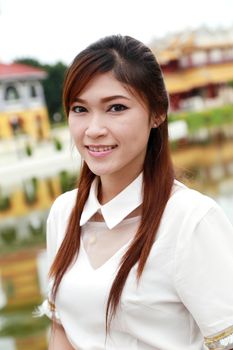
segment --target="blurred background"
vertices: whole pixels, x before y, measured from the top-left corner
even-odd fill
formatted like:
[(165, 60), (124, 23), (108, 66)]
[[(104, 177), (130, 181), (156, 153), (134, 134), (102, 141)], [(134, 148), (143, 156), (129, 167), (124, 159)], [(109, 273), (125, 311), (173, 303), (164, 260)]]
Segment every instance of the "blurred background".
[(31, 313), (46, 295), (47, 283), (46, 279), (45, 230), (46, 220), (50, 206), (59, 194), (73, 188), (79, 173), (80, 159), (70, 139), (61, 102), (61, 94), (64, 75), (67, 66), (81, 49), (103, 36), (118, 33), (130, 35), (142, 41), (152, 49), (161, 65), (170, 99), (169, 128), (171, 150), (178, 177), (185, 183), (215, 199), (233, 223), (233, 4), (231, 0), (186, 2), (182, 0), (157, 2), (152, 0), (136, 1), (119, 1), (39, 0), (0, 0), (0, 350), (46, 350), (49, 322), (45, 317), (35, 318)]

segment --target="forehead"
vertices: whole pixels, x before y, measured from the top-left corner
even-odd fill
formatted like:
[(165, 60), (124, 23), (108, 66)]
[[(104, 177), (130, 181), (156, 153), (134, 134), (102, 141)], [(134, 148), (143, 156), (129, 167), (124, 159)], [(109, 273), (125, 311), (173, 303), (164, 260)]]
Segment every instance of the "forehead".
[(115, 95), (122, 95), (128, 98), (132, 98), (134, 93), (130, 91), (130, 87), (116, 79), (113, 73), (114, 72), (106, 72), (108, 73), (99, 74), (92, 78), (77, 96), (84, 99), (94, 97), (103, 97), (114, 94)]

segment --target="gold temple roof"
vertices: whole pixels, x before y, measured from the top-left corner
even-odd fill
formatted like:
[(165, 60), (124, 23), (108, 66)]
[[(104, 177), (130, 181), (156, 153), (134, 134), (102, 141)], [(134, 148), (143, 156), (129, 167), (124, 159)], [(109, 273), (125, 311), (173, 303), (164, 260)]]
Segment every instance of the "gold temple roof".
[(151, 42), (150, 46), (152, 50), (157, 58), (160, 64), (167, 64), (171, 60), (175, 60), (181, 58), (182, 56), (191, 54), (195, 52), (206, 52), (214, 50), (229, 50), (233, 49), (233, 27), (226, 29), (221, 28), (213, 30), (205, 27), (200, 27), (199, 29), (193, 30), (185, 30), (181, 32), (169, 34), (163, 38), (159, 39), (155, 39)]
[(164, 73), (164, 77), (167, 89), (169, 93), (178, 93), (191, 90), (193, 88), (205, 86), (209, 84), (215, 84), (224, 83), (233, 80), (233, 61), (232, 63), (228, 63), (212, 65), (207, 66), (197, 67), (187, 69), (178, 71), (174, 73)]

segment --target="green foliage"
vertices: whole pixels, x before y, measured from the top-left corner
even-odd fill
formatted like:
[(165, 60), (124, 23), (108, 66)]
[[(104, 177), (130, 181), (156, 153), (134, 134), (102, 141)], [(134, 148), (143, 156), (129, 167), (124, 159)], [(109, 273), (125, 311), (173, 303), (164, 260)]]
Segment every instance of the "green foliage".
[(6, 244), (11, 244), (16, 241), (17, 237), (17, 232), (16, 227), (12, 226), (8, 226), (4, 228), (1, 228), (0, 231), (0, 236), (2, 241)]
[(36, 202), (37, 198), (38, 180), (38, 179), (34, 177), (34, 178), (31, 179), (24, 182), (23, 186), (24, 190), (24, 197), (27, 204), (32, 204)]
[(25, 147), (25, 151), (26, 153), (29, 157), (32, 156), (32, 148), (30, 144), (28, 142)]
[(6, 194), (5, 195), (2, 191), (2, 189), (0, 186), (0, 211), (4, 211), (9, 209), (11, 205), (10, 196)]
[(59, 113), (63, 115), (62, 100), (62, 93), (63, 83), (65, 72), (67, 68), (68, 67), (61, 62), (59, 62), (54, 65), (48, 65), (44, 66), (45, 70), (46, 70), (48, 75), (47, 77), (43, 82), (43, 86), (44, 88), (46, 101), (48, 108), (51, 120), (52, 122), (53, 120), (52, 118), (55, 113)]
[(69, 174), (67, 171), (63, 171), (59, 173), (60, 181), (61, 191), (64, 192), (71, 190), (75, 187), (76, 180), (76, 176), (72, 175), (74, 174)]
[(46, 181), (46, 183), (50, 197), (53, 198), (55, 197), (55, 193), (52, 180), (51, 178), (47, 178)]
[(21, 58), (17, 59), (14, 60), (15, 63), (19, 63), (28, 65), (39, 68), (41, 68), (44, 66), (36, 59), (32, 58), (28, 57), (28, 59), (26, 56), (25, 58)]
[(42, 217), (35, 217), (30, 219), (27, 223), (25, 228), (23, 237), (20, 237), (18, 229), (17, 222), (15, 224), (0, 226), (0, 255), (6, 254), (23, 250), (28, 249), (32, 247), (44, 246), (46, 239), (46, 218)]
[(55, 136), (53, 140), (55, 148), (57, 151), (61, 151), (63, 147), (62, 142), (56, 137)]
[(21, 310), (17, 312), (5, 313), (3, 318), (7, 317), (7, 321), (3, 323), (3, 325), (0, 330), (0, 337), (5, 337), (10, 336), (15, 337), (19, 336), (20, 337), (34, 334), (39, 331), (45, 331), (50, 324), (50, 320), (46, 317), (33, 317), (33, 313), (34, 309), (25, 310)]
[(233, 105), (224, 105), (226, 106), (195, 112), (183, 112), (175, 114), (171, 114), (169, 117), (169, 122), (173, 122), (175, 121), (182, 120), (186, 121), (188, 128), (190, 133), (193, 133), (202, 128), (208, 128), (217, 127), (233, 123)]
[(0, 211), (4, 211), (9, 209), (11, 204), (10, 199), (10, 197), (5, 195), (3, 196), (0, 195)]
[[(30, 249), (31, 248), (40, 246), (41, 247), (45, 247), (45, 240), (46, 242), (45, 236), (45, 232), (43, 231), (36, 231), (36, 230), (32, 233), (31, 231), (28, 236), (24, 238), (18, 239), (10, 243), (2, 242), (4, 241), (0, 240), (0, 254), (1, 256), (6, 255), (10, 253), (16, 252), (23, 251), (26, 249)], [(0, 237), (1, 239), (1, 235), (0, 233)]]
[(28, 229), (30, 236), (34, 237), (41, 236), (45, 236), (45, 230), (43, 221), (42, 220), (35, 223), (31, 222), (28, 225)]
[(6, 277), (4, 280), (3, 287), (4, 285), (4, 291), (6, 292), (6, 296), (9, 298), (11, 298), (15, 296), (15, 291), (16, 291), (14, 283), (11, 277)]

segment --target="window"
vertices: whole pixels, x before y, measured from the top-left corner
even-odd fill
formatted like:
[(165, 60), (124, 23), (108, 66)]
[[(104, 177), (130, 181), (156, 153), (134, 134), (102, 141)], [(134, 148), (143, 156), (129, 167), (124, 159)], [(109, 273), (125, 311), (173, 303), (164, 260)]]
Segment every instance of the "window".
[(37, 97), (37, 91), (35, 86), (34, 85), (30, 85), (30, 97), (34, 98)]
[(17, 100), (20, 98), (19, 94), (15, 86), (11, 85), (10, 85), (6, 87), (4, 98), (6, 101)]
[(193, 65), (202, 65), (206, 63), (207, 61), (207, 54), (205, 52), (199, 51), (192, 54), (192, 59)]
[(213, 49), (210, 53), (210, 59), (212, 63), (216, 62), (220, 62), (222, 59), (223, 58), (222, 51), (218, 49)]
[(180, 58), (180, 66), (183, 67), (188, 67), (190, 64), (190, 60), (188, 56), (184, 56)]
[(230, 48), (228, 49), (223, 52), (224, 58), (226, 60), (232, 60), (233, 58), (233, 48)]

